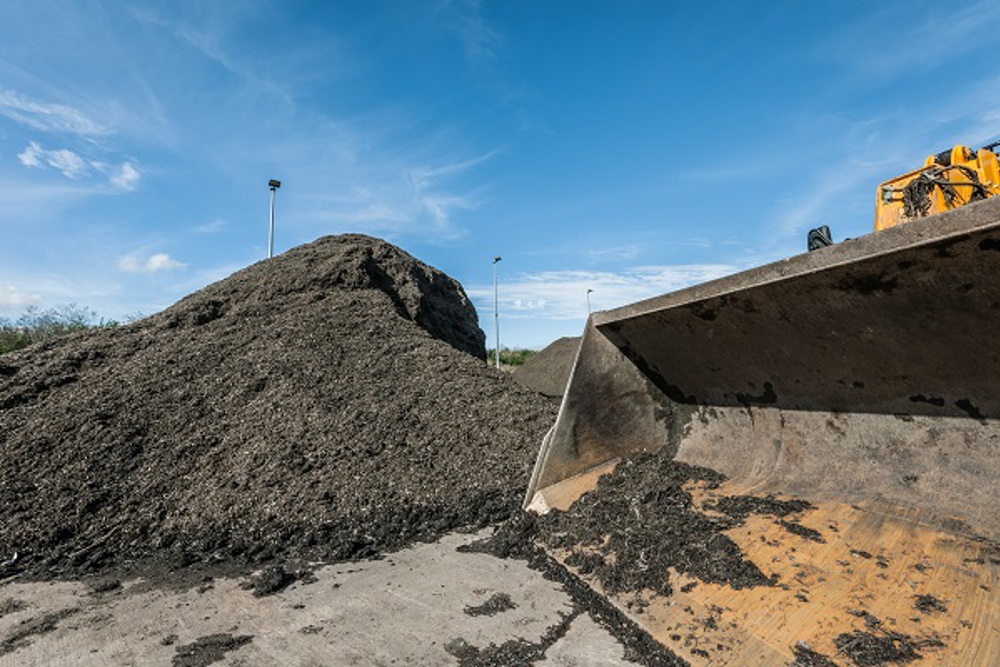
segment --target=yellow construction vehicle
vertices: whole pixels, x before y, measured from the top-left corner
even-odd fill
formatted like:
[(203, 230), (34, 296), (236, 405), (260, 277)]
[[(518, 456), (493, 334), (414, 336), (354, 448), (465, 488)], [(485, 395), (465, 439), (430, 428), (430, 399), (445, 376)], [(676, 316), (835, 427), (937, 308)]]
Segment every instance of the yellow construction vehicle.
[[(670, 594), (600, 581), (589, 557), (613, 563), (616, 525), (607, 524), (608, 539), (575, 550), (565, 540), (545, 547), (673, 653), (694, 665), (889, 664), (918, 660), (921, 665), (1000, 665), (1000, 346), (1000, 196), (1000, 179), (993, 144), (975, 152), (961, 146), (929, 158), (925, 166), (878, 186), (875, 233), (727, 277), (590, 316), (556, 421), (541, 446), (525, 505), (539, 512), (574, 510), (602, 492), (598, 480), (641, 452), (722, 473), (722, 484), (684, 483), (685, 500), (699, 516), (714, 517), (725, 498), (807, 502), (792, 520), (764, 512), (746, 515), (724, 534), (771, 585), (734, 585), (700, 579), (696, 569), (681, 567), (662, 574), (671, 580)], [(657, 494), (646, 490), (627, 510), (638, 517), (653, 510)]]
[[(874, 230), (878, 231), (949, 210), (1000, 194), (1000, 161), (995, 151), (1000, 144), (997, 140), (975, 151), (962, 145), (927, 157), (923, 166), (880, 184), (876, 196)], [(824, 225), (809, 231), (807, 238), (807, 249), (814, 250), (834, 244), (829, 227)]]
[(975, 151), (958, 144), (953, 149), (929, 156), (922, 167), (897, 177), (880, 185), (876, 199), (875, 231), (879, 231), (903, 223), (956, 208), (962, 205), (1000, 194), (1000, 162), (994, 150), (1000, 145), (998, 140)]

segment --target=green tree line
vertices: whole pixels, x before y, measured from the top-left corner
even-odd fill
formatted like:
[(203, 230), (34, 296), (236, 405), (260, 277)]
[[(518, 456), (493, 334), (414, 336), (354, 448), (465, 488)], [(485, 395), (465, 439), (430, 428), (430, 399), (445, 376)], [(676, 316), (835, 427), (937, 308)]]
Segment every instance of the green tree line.
[(28, 306), (20, 316), (14, 319), (0, 317), (0, 354), (20, 349), (32, 344), (76, 331), (99, 326), (117, 326), (117, 321), (99, 320), (96, 311), (71, 303), (44, 309), (34, 306)]

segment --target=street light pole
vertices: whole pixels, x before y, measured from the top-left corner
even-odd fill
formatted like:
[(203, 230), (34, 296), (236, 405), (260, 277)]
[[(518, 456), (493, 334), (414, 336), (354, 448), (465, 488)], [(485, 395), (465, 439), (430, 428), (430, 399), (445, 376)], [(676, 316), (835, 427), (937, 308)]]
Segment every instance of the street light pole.
[(593, 291), (593, 289), (588, 289), (586, 295), (587, 299), (587, 303), (588, 317), (590, 316), (591, 312), (591, 308), (590, 295)]
[(281, 182), (272, 178), (269, 182), (270, 196), (270, 221), (268, 247), (268, 259), (272, 258), (273, 254), (274, 234), (274, 222), (275, 194), (277, 189), (281, 187)]
[(495, 359), (497, 371), (501, 369), (500, 352), (499, 318), (498, 303), (498, 263), (503, 259), (499, 256), (495, 256), (493, 260), (494, 270), (494, 307), (495, 329)]

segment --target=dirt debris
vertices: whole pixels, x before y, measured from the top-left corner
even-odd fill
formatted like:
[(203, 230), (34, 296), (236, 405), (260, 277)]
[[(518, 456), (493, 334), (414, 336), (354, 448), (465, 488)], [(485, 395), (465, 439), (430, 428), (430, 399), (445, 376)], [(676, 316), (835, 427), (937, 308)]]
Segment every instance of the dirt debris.
[(917, 660), (923, 657), (917, 651), (909, 636), (898, 633), (888, 633), (878, 634), (858, 630), (839, 635), (834, 641), (839, 653), (848, 657), (856, 667), (876, 667), (889, 664), (901, 664)]
[[(624, 646), (624, 659), (649, 667), (686, 667), (688, 663), (660, 644), (608, 600), (570, 572), (536, 544), (539, 533), (539, 516), (530, 512), (522, 512), (498, 526), (492, 536), (458, 548), (460, 552), (487, 553), (497, 557), (525, 560), (531, 568), (541, 572), (547, 579), (561, 584), (573, 600), (573, 610), (563, 617), (563, 621), (550, 629), (541, 643), (505, 643), (500, 650), (531, 651), (530, 655), (544, 657), (545, 650), (567, 631), (573, 619), (583, 613), (589, 614), (594, 621), (607, 630)], [(495, 647), (480, 650), (459, 638), (448, 650), (464, 665), (492, 664), (484, 661), (492, 659)], [(531, 664), (527, 662), (500, 663), (495, 664)]]
[(790, 667), (838, 667), (837, 663), (832, 660), (827, 656), (812, 649), (808, 645), (803, 642), (797, 642), (793, 649), (794, 661), (787, 666)]
[(252, 641), (253, 635), (233, 635), (226, 633), (203, 636), (190, 644), (177, 647), (172, 663), (173, 667), (204, 667), (219, 662), (224, 659), (226, 653), (236, 650)]
[(27, 608), (27, 603), (22, 600), (14, 598), (7, 598), (0, 602), (0, 618)]
[(537, 641), (533, 642), (520, 638), (507, 641), (499, 645), (492, 643), (484, 648), (479, 648), (469, 643), (462, 637), (454, 639), (445, 646), (446, 651), (457, 659), (460, 667), (503, 667), (532, 665), (544, 658), (547, 650), (566, 634), (573, 620), (583, 612), (579, 609), (575, 609), (571, 612), (563, 615), (560, 621), (547, 629), (544, 635)]
[(242, 585), (243, 589), (252, 590), (254, 597), (263, 597), (275, 594), (287, 588), (301, 577), (303, 573), (287, 569), (283, 564), (274, 564), (266, 567)]
[(74, 607), (46, 613), (40, 616), (27, 619), (19, 623), (5, 636), (0, 641), (0, 657), (13, 652), (29, 644), (32, 637), (48, 633), (57, 629), (61, 621), (79, 612), (79, 608)]
[(199, 564), (256, 569), (271, 562), (365, 559), (464, 527), (480, 527), (506, 518), (518, 509), (539, 442), (554, 418), (554, 406), (484, 364), (485, 350), (475, 311), (458, 283), (388, 243), (356, 234), (320, 239), (243, 270), (188, 297), (159, 314), (127, 326), (83, 332), (4, 355), (0, 386), (0, 544), (7, 553), (19, 553), (15, 570), (30, 578), (75, 577), (117, 569), (142, 569), (146, 575)]
[(480, 605), (468, 606), (463, 609), (464, 613), (471, 616), (492, 616), (505, 611), (516, 609), (517, 605), (507, 593), (495, 593), (486, 601)]
[(915, 600), (914, 607), (922, 613), (927, 614), (934, 612), (939, 612), (943, 613), (947, 612), (947, 603), (930, 594), (920, 594), (915, 596)]

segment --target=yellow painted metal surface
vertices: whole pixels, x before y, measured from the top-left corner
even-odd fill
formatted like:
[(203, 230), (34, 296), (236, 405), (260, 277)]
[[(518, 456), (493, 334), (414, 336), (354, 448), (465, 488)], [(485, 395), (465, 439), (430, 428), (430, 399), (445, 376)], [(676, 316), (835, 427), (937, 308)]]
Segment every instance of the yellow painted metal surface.
[[(939, 156), (929, 156), (923, 166), (880, 184), (876, 192), (875, 231), (881, 230), (958, 207), (976, 200), (1000, 194), (1000, 172), (997, 155), (985, 147), (976, 151), (957, 144), (951, 151), (947, 160), (939, 160)], [(915, 187), (914, 181), (921, 179), (928, 183), (935, 183), (925, 195), (924, 207), (922, 211), (908, 215), (905, 206), (906, 190)]]
[[(1000, 665), (1000, 558), (994, 546), (968, 536), (929, 526), (914, 509), (869, 502), (861, 504), (822, 502), (796, 516), (794, 521), (823, 535), (821, 543), (788, 531), (775, 516), (751, 515), (744, 524), (726, 533), (764, 574), (777, 576), (777, 585), (738, 589), (722, 584), (707, 583), (670, 571), (673, 594), (665, 598), (648, 591), (630, 591), (606, 597), (661, 643), (695, 666), (749, 665), (783, 667), (794, 661), (794, 646), (806, 646), (842, 666), (855, 664), (837, 645), (836, 638), (862, 631), (877, 636), (904, 635), (920, 655), (919, 666)], [(701, 512), (719, 497), (746, 494), (748, 490), (727, 482), (715, 490), (696, 485), (689, 488)], [(599, 592), (602, 586), (591, 575), (577, 574)], [(559, 490), (548, 489), (556, 499)]]

